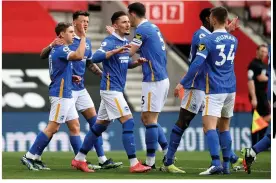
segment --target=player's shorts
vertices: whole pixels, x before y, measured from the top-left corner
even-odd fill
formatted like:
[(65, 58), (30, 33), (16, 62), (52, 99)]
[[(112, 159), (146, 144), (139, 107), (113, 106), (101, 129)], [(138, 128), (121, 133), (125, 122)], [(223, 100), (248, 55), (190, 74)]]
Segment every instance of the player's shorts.
[(188, 111), (193, 113), (196, 114), (201, 110), (201, 112), (204, 106), (204, 100), (205, 92), (200, 90), (194, 89), (184, 89), (184, 96), (181, 103), (181, 108), (188, 110)]
[(82, 112), (89, 108), (93, 108), (94, 106), (94, 104), (89, 94), (86, 89), (82, 89), (84, 90), (76, 91), (72, 91), (72, 95), (74, 99), (76, 108), (78, 112), (79, 111)]
[(64, 123), (71, 120), (76, 119), (79, 117), (76, 109), (74, 99), (72, 98), (63, 98), (55, 97), (51, 96), (50, 98), (49, 96), (51, 108), (50, 110), (49, 121), (53, 121), (59, 123)]
[(142, 87), (141, 108), (142, 112), (150, 111), (151, 112), (161, 112), (162, 108), (163, 108), (166, 101), (169, 89), (169, 80), (168, 78), (163, 80), (154, 82), (142, 82)]
[(110, 121), (125, 116), (132, 114), (126, 101), (124, 97), (122, 92), (114, 91), (107, 91), (101, 90), (100, 93), (101, 97), (101, 101), (100, 106), (98, 111), (98, 115), (97, 119), (100, 120), (106, 120)]
[(234, 108), (235, 100), (236, 93), (235, 92), (233, 93), (214, 94), (207, 94), (205, 95), (204, 106), (202, 115), (204, 116), (208, 115), (218, 117), (218, 118), (222, 117), (229, 118), (233, 116), (233, 112)]

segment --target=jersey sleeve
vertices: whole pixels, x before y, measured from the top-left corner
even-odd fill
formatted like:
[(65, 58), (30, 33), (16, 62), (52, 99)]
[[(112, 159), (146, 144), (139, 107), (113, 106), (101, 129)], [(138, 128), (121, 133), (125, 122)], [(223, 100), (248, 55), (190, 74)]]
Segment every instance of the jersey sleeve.
[(73, 53), (73, 51), (71, 51), (69, 47), (67, 46), (62, 46), (57, 50), (58, 52), (58, 57), (61, 59), (65, 60), (69, 60), (69, 57), (71, 53)]
[(146, 40), (147, 36), (145, 32), (142, 27), (140, 27), (142, 28), (138, 27), (135, 32), (135, 35), (131, 43), (132, 44), (133, 44), (140, 47), (145, 40)]
[(111, 41), (107, 39), (106, 39), (101, 43), (101, 47), (94, 53), (92, 57), (92, 61), (95, 63), (99, 63), (106, 59), (106, 52), (113, 50), (114, 45), (113, 45), (112, 41)]
[(210, 45), (208, 45), (208, 43), (207, 39), (203, 38), (199, 41), (199, 42), (196, 55), (199, 56), (204, 57), (202, 58), (206, 59), (209, 53), (209, 51), (208, 51), (210, 48), (209, 49)]
[(260, 68), (256, 63), (255, 65), (253, 61), (249, 66), (248, 69), (248, 74), (247, 72), (248, 76), (248, 80), (255, 80), (257, 76), (261, 74), (262, 72), (262, 68)]

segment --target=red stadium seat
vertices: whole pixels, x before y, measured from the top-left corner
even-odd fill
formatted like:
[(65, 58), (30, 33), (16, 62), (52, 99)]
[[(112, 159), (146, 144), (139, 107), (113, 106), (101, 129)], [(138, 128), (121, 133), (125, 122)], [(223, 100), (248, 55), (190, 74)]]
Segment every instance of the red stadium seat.
[(244, 7), (245, 5), (245, 1), (225, 1), (225, 4), (229, 7)]
[(249, 7), (249, 11), (252, 19), (253, 18), (254, 19), (259, 18), (261, 17), (264, 10), (265, 9), (267, 9), (262, 5), (253, 5)]
[(262, 13), (262, 19), (264, 22), (269, 19), (271, 18), (271, 9), (269, 8), (265, 8), (263, 12)]
[(266, 1), (246, 1), (246, 6), (251, 7), (249, 6), (262, 5), (266, 5), (267, 4)]
[(266, 30), (266, 34), (270, 35), (271, 33), (271, 19), (267, 19), (269, 20), (266, 20), (265, 24)]

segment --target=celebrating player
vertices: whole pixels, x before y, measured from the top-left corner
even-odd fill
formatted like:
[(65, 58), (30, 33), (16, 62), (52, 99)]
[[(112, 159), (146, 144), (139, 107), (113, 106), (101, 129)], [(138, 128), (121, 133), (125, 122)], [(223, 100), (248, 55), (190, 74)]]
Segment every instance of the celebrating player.
[(58, 130), (61, 124), (66, 122), (75, 125), (79, 124), (78, 118), (78, 114), (76, 110), (74, 100), (72, 96), (72, 80), (79, 82), (81, 78), (77, 76), (73, 76), (72, 69), (72, 61), (76, 61), (80, 62), (84, 56), (85, 52), (86, 43), (85, 32), (83, 23), (78, 25), (80, 40), (79, 45), (76, 51), (72, 51), (68, 46), (73, 43), (74, 37), (74, 30), (72, 25), (68, 23), (58, 23), (55, 29), (56, 34), (64, 43), (64, 45), (57, 46), (53, 47), (50, 53), (49, 58), (49, 68), (51, 83), (49, 86), (49, 97), (51, 106), (49, 118), (49, 122), (47, 126), (43, 131), (38, 134), (34, 143), (29, 150), (21, 159), (23, 165), (27, 166), (29, 170), (36, 170), (43, 169), (50, 170), (43, 162), (36, 157), (37, 153), (40, 152), (41, 153), (48, 144), (52, 137)]
[[(92, 47), (90, 39), (86, 39), (86, 48), (84, 58), (81, 59), (81, 62), (73, 62), (73, 74), (81, 77), (82, 78), (80, 83), (74, 83), (73, 86), (72, 93), (75, 103), (77, 110), (81, 112), (89, 124), (90, 128), (91, 129), (97, 118), (97, 115), (94, 104), (89, 94), (84, 86), (84, 76), (86, 67), (97, 75), (101, 76), (102, 72), (97, 66), (97, 65), (92, 63)], [(74, 40), (73, 44), (68, 47), (72, 50), (76, 50), (80, 42), (80, 34), (79, 25), (83, 23), (85, 31), (87, 31), (89, 22), (89, 13), (85, 11), (76, 11), (73, 15), (73, 22), (75, 33)], [(93, 169), (104, 168), (116, 168), (123, 164), (120, 162), (115, 162), (111, 159), (107, 159), (104, 153), (103, 146), (103, 141), (101, 136), (100, 136), (94, 146), (98, 156), (99, 165), (100, 167), (93, 165), (88, 161), (89, 168)], [(82, 144), (80, 136), (80, 128), (79, 124), (75, 124), (67, 123), (70, 133), (70, 141), (76, 156), (81, 146), (87, 146), (93, 148), (93, 146), (91, 146), (91, 142), (86, 141)], [(48, 57), (47, 53), (51, 50), (51, 43), (49, 47), (44, 48), (41, 54), (42, 58)], [(89, 138), (91, 136), (91, 132), (88, 132), (85, 138)], [(62, 42), (56, 39), (53, 43), (57, 43), (62, 44)]]
[[(133, 132), (134, 126), (134, 121), (131, 112), (123, 95), (123, 91), (125, 86), (127, 71), (127, 69), (140, 65), (147, 60), (140, 58), (137, 61), (131, 62), (128, 49), (130, 46), (128, 41), (125, 37), (125, 35), (129, 35), (130, 31), (130, 25), (128, 16), (124, 12), (120, 11), (114, 13), (111, 19), (113, 25), (115, 29), (115, 33), (105, 38), (102, 43), (100, 49), (97, 50), (92, 59), (94, 63), (103, 62), (103, 73), (100, 88), (101, 102), (98, 117), (96, 122), (92, 128), (92, 137), (89, 139), (84, 139), (94, 143), (97, 138), (106, 130), (111, 121), (118, 119), (122, 124), (123, 131), (122, 138), (123, 144), (130, 162), (130, 172), (134, 173), (137, 172), (145, 172), (152, 169), (139, 163), (136, 157), (135, 141)], [(72, 166), (84, 172), (94, 172), (89, 170), (85, 161), (86, 156), (90, 149), (83, 146), (72, 161)]]

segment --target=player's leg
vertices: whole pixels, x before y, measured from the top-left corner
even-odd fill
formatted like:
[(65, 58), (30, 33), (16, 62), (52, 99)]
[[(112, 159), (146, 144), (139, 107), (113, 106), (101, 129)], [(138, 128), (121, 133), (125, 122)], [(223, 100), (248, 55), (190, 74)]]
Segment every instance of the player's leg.
[(203, 116), (203, 128), (207, 142), (208, 148), (212, 159), (211, 166), (205, 171), (200, 173), (199, 175), (207, 175), (218, 174), (222, 173), (222, 169), (220, 159), (220, 154), (219, 156), (220, 151), (219, 144), (219, 137), (217, 132), (216, 129), (218, 118), (222, 117), (221, 116), (221, 111), (224, 103), (225, 97), (223, 94), (209, 94), (205, 96), (205, 104), (204, 109), (202, 114)]
[(190, 123), (195, 116), (201, 108), (202, 104), (205, 94), (203, 91), (197, 90), (192, 90), (186, 89), (184, 93), (184, 96), (181, 103), (181, 106), (178, 119), (173, 128), (170, 137), (168, 152), (166, 156), (166, 160), (164, 163), (165, 167), (161, 167), (163, 171), (165, 171), (173, 173), (184, 173), (184, 172), (173, 165), (174, 161), (174, 157), (184, 132), (188, 127)]
[(257, 154), (266, 150), (271, 147), (271, 135), (270, 133), (266, 135), (262, 139), (251, 148), (243, 148), (242, 150), (242, 154), (244, 154), (244, 162), (245, 169), (248, 173), (249, 175), (251, 172), (251, 166), (254, 161), (255, 161)]
[[(89, 94), (85, 88), (84, 90), (78, 91), (80, 92), (78, 98), (76, 102), (76, 107), (78, 111), (80, 111), (85, 118), (89, 124), (90, 129), (92, 129), (92, 127), (95, 123), (97, 119), (97, 115), (95, 107), (93, 102)], [(99, 136), (96, 141), (94, 145), (97, 155), (98, 156), (99, 166), (104, 169), (112, 168), (116, 168), (123, 164), (121, 163), (123, 162), (114, 162), (110, 157), (108, 160), (104, 153), (102, 136)], [(97, 166), (90, 164), (89, 163), (89, 167), (95, 169)], [(87, 135), (91, 137), (91, 132), (88, 132)], [(85, 141), (82, 143), (92, 143), (89, 141)], [(87, 146), (89, 144), (83, 144)]]

